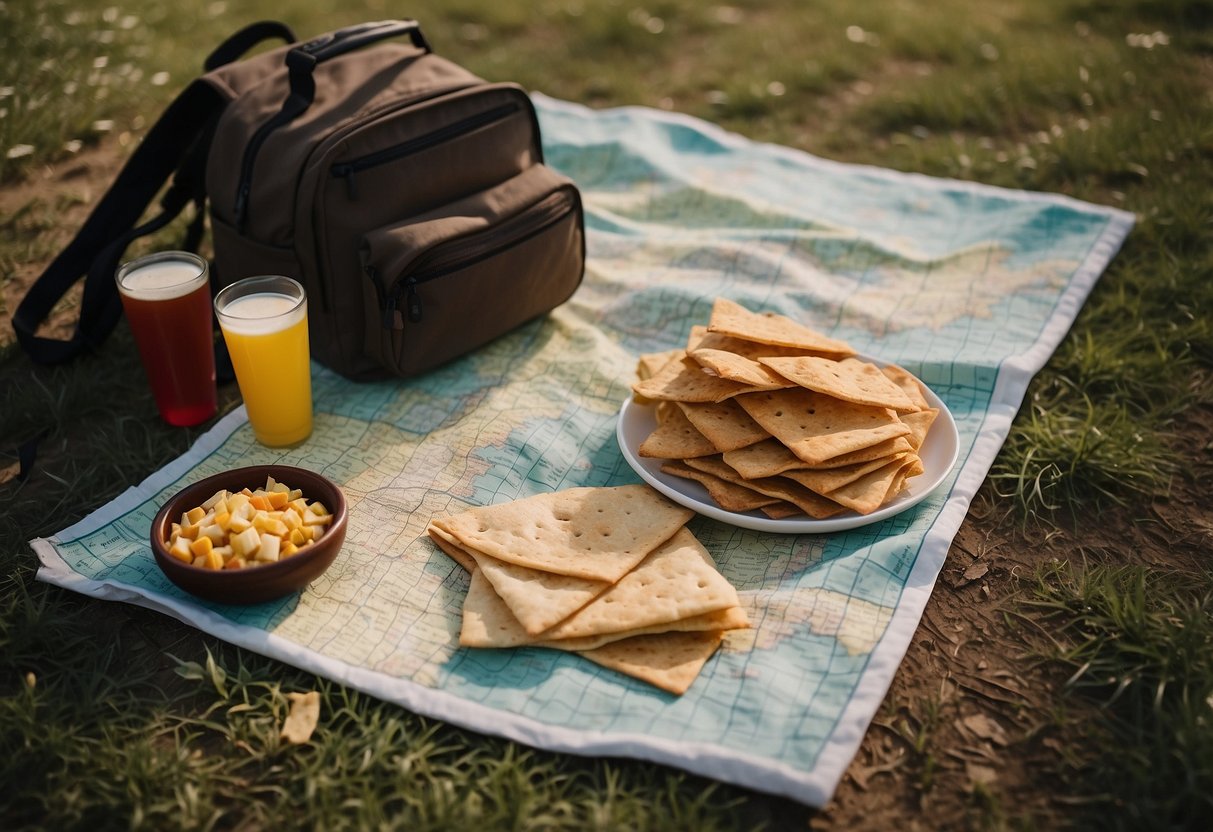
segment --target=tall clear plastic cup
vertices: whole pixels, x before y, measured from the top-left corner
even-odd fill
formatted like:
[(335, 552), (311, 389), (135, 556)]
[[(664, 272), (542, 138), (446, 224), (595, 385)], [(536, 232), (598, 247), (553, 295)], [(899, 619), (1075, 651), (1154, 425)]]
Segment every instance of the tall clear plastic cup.
[(285, 276), (258, 276), (240, 280), (222, 289), (215, 297), (214, 307), (255, 436), (264, 445), (275, 447), (293, 446), (305, 440), (311, 433), (313, 423), (306, 293), (297, 281)]
[(116, 272), (116, 281), (123, 308), (136, 342), (161, 417), (172, 426), (191, 426), (204, 422), (216, 412), (216, 383), (208, 265), (205, 260), (190, 252), (171, 251), (152, 254), (122, 264)]

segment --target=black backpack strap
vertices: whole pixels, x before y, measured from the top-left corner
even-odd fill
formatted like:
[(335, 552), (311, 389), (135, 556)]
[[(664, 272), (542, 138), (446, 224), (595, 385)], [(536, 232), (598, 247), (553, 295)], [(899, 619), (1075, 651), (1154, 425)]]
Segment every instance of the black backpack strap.
[(204, 62), (204, 69), (208, 72), (234, 61), (241, 57), (252, 48), (265, 40), (274, 38), (283, 40), (288, 45), (296, 42), (295, 34), (289, 26), (277, 21), (261, 21), (249, 25), (233, 34), (213, 51)]
[[(123, 312), (113, 276), (123, 253), (130, 241), (164, 227), (194, 195), (195, 186), (169, 189), (162, 201), (162, 212), (141, 227), (135, 225), (168, 178), (178, 169), (186, 155), (198, 147), (198, 141), (222, 109), (226, 100), (211, 84), (197, 79), (180, 94), (146, 135), (77, 234), (34, 283), (15, 311), (12, 323), (19, 342), (33, 360), (46, 364), (64, 363), (87, 349), (99, 346), (116, 325)], [(73, 337), (65, 341), (35, 335), (38, 327), (46, 319), (57, 302), (84, 275), (85, 283), (79, 318)]]
[[(195, 204), (195, 215), (186, 232), (185, 249), (196, 250), (204, 233), (206, 158), (217, 119), (228, 101), (224, 94), (204, 79), (196, 79), (176, 98), (151, 128), (77, 234), (28, 291), (13, 315), (13, 327), (21, 346), (34, 361), (45, 364), (60, 364), (103, 342), (121, 319), (122, 309), (114, 274), (127, 247), (136, 239), (158, 231), (174, 219), (190, 201)], [(207, 72), (237, 59), (264, 39), (277, 38), (293, 44), (296, 37), (286, 24), (265, 20), (242, 28), (217, 47), (205, 61)], [(85, 280), (78, 321), (73, 336), (67, 341), (37, 336), (36, 331), (62, 297), (82, 276)], [(171, 175), (174, 180), (160, 201), (161, 213), (139, 226), (135, 225)]]

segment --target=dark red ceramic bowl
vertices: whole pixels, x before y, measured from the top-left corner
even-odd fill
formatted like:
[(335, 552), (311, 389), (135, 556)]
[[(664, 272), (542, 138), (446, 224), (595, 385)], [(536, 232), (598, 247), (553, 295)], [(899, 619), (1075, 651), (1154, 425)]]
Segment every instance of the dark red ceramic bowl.
[[(187, 486), (164, 503), (153, 520), (150, 535), (151, 546), (156, 562), (167, 577), (180, 588), (198, 597), (215, 602), (246, 605), (274, 600), (300, 590), (321, 575), (333, 563), (343, 544), (347, 525), (347, 504), (341, 489), (333, 482), (319, 474), (302, 468), (282, 465), (260, 465), (235, 469), (211, 476)], [(252, 489), (264, 487), (268, 476), (298, 490), (310, 501), (320, 501), (329, 509), (334, 518), (327, 531), (310, 546), (296, 554), (277, 562), (229, 570), (211, 570), (182, 563), (167, 553), (172, 524), (186, 511), (204, 502), (219, 490), (238, 491), (245, 487)]]

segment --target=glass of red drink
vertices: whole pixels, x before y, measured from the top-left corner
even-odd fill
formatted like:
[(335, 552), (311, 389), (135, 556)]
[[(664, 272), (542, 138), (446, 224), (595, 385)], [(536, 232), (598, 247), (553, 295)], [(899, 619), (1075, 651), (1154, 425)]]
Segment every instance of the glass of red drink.
[(209, 272), (206, 260), (192, 253), (171, 251), (148, 255), (123, 264), (118, 269), (116, 279), (124, 310), (138, 347), (160, 415), (167, 423), (177, 426), (197, 425), (214, 415), (217, 407)]

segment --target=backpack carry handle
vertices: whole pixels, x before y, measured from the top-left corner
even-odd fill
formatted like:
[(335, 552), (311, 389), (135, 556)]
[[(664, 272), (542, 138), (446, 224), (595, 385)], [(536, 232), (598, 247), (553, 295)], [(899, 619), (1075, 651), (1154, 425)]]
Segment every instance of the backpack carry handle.
[(427, 52), (433, 51), (420, 29), (418, 21), (411, 20), (389, 20), (366, 23), (344, 28), (318, 37), (296, 48), (299, 51), (313, 56), (318, 63), (381, 40), (408, 34), (414, 46)]
[(286, 55), (286, 65), (289, 71), (290, 97), (284, 109), (294, 111), (294, 118), (309, 106), (315, 97), (314, 69), (318, 64), (379, 41), (407, 34), (414, 45), (426, 53), (433, 51), (416, 20), (387, 20), (351, 26), (320, 36), (293, 48)]
[(296, 43), (297, 39), (292, 29), (285, 23), (269, 20), (251, 24), (236, 32), (212, 51), (204, 63), (204, 70), (208, 72), (233, 62), (264, 40), (273, 39), (282, 39), (287, 45)]
[(286, 52), (285, 62), (288, 72), (290, 92), (277, 113), (259, 126), (250, 138), (244, 150), (233, 213), (233, 219), (236, 229), (243, 234), (247, 223), (253, 166), (263, 144), (271, 133), (302, 115), (313, 103), (316, 92), (314, 70), (322, 62), (382, 40), (407, 34), (414, 45), (425, 54), (431, 53), (432, 49), (416, 20), (406, 19), (373, 22), (345, 28), (317, 37)]

